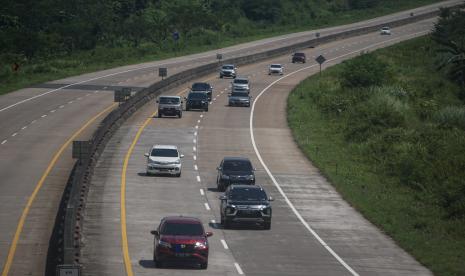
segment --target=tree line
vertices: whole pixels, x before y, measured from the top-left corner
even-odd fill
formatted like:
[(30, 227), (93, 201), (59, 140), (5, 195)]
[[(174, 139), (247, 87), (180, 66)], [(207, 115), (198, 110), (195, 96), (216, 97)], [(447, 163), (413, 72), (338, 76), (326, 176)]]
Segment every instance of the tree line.
[(0, 61), (30, 60), (38, 57), (45, 58), (62, 55), (68, 55), (77, 51), (94, 49), (98, 46), (109, 47), (138, 47), (144, 43), (150, 43), (157, 47), (161, 47), (165, 44), (173, 43), (172, 34), (177, 31), (180, 35), (180, 40), (185, 43), (208, 44), (216, 43), (223, 34), (231, 38), (250, 35), (264, 28), (272, 26), (299, 26), (306, 25), (334, 13), (342, 13), (349, 10), (372, 8), (381, 4), (401, 2), (401, 0), (249, 0), (229, 1), (225, 0), (17, 0), (13, 1), (4, 1), (0, 7)]

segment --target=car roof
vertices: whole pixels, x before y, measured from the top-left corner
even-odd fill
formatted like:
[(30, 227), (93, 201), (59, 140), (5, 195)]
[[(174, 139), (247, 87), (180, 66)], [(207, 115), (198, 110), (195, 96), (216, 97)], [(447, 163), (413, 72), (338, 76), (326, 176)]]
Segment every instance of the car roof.
[(174, 98), (179, 99), (182, 97), (178, 96), (159, 96), (159, 98)]
[(155, 145), (151, 148), (156, 149), (176, 149), (177, 151), (177, 146), (171, 145), (162, 145), (156, 144), (158, 145)]
[(223, 160), (226, 161), (245, 161), (250, 162), (250, 160), (246, 157), (224, 157)]
[(202, 221), (201, 223), (200, 219), (194, 217), (178, 216), (167, 216), (162, 219), (162, 221), (166, 222), (177, 223), (181, 223), (198, 224), (202, 224)]
[(228, 186), (231, 188), (229, 188), (230, 190), (239, 189), (249, 189), (264, 190), (260, 185), (255, 185), (239, 184), (235, 184)]
[(222, 67), (229, 66), (233, 66), (234, 68), (234, 65), (232, 64), (223, 64)]
[(277, 66), (281, 67), (283, 65), (279, 64), (272, 64), (269, 66)]
[(249, 80), (248, 77), (243, 76), (239, 76), (237, 77), (232, 81), (241, 80), (247, 80), (248, 81)]
[(209, 83), (205, 82), (195, 82), (191, 85), (211, 85)]

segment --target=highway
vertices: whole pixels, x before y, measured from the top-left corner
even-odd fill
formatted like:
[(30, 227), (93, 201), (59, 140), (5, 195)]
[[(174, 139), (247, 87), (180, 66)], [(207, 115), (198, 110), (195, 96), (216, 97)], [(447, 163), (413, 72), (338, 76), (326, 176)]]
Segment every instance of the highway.
[[(252, 85), (251, 92), (255, 100), (252, 108), (226, 106), (230, 80), (218, 78), (218, 73), (199, 79), (209, 81), (214, 87), (214, 97), (208, 112), (184, 112), (183, 118), (155, 118), (156, 106), (154, 102), (149, 103), (123, 125), (111, 140), (97, 166), (89, 193), (83, 231), (83, 246), (81, 262), (87, 275), (388, 275), (428, 275), (432, 274), (401, 249), (388, 237), (367, 221), (346, 203), (318, 171), (300, 152), (294, 142), (286, 121), (286, 98), (291, 89), (302, 80), (319, 71), (314, 58), (322, 53), (327, 59), (327, 66), (333, 65), (358, 54), (427, 33), (432, 28), (433, 19), (393, 29), (391, 36), (381, 36), (378, 32), (331, 43), (305, 51), (310, 61), (305, 64), (291, 64), (289, 55), (240, 68), (238, 74), (250, 78)], [(216, 168), (224, 156), (247, 156), (257, 169), (257, 183), (263, 186), (274, 198), (272, 227), (269, 232), (258, 227), (238, 227), (224, 230), (219, 223), (219, 193), (216, 189)], [(198, 216), (215, 235), (210, 239), (210, 258), (207, 272), (187, 266), (156, 269), (152, 260), (153, 237), (150, 233), (157, 225), (162, 217), (171, 215)], [(176, 144), (184, 155), (182, 178), (145, 175), (146, 159), (143, 154), (154, 144)], [(282, 63), (285, 67), (285, 76), (267, 76), (267, 66), (271, 63)], [(187, 89), (179, 87), (168, 94), (185, 95)]]
[[(0, 97), (0, 175), (2, 179), (0, 186), (0, 261), (3, 275), (43, 275), (49, 239), (64, 186), (73, 164), (70, 147), (71, 141), (88, 139), (101, 119), (114, 107), (112, 90), (122, 87), (141, 89), (159, 80), (157, 68), (167, 66), (169, 75), (203, 64), (215, 61), (217, 51), (223, 53), (224, 59), (284, 46), (312, 38), (317, 31), (324, 35), (352, 28), (408, 16), (410, 11), (400, 13), (350, 25), (293, 34), (247, 43), (213, 51), (165, 60), (121, 67), (55, 81), (16, 91)], [(264, 236), (262, 231), (224, 231), (216, 228), (212, 243), (211, 275), (237, 274), (237, 267), (242, 267), (247, 274), (284, 272), (298, 275), (309, 268), (307, 253), (320, 262), (312, 267), (316, 274), (331, 271), (335, 273), (347, 273), (347, 269), (326, 250), (310, 250), (321, 246), (295, 216), (266, 173), (264, 165), (259, 162), (251, 140), (248, 121), (250, 114), (248, 109), (231, 109), (224, 106), (229, 82), (217, 80), (213, 74), (211, 80), (218, 95), (209, 113), (186, 112), (181, 120), (151, 120), (130, 156), (128, 173), (144, 170), (143, 152), (156, 141), (150, 140), (150, 132), (160, 140), (178, 144), (185, 152), (185, 171), (181, 180), (165, 178), (147, 178), (142, 175), (128, 177), (127, 210), (128, 223), (129, 247), (128, 254), (133, 260), (133, 269), (143, 274), (151, 265), (147, 254), (151, 249), (151, 239), (146, 234), (165, 213), (194, 213), (207, 223), (217, 215), (218, 193), (208, 189), (213, 187), (215, 168), (223, 155), (246, 155), (253, 159), (261, 182), (277, 198), (271, 236)], [(96, 267), (106, 271), (111, 263), (122, 265), (120, 238), (120, 227), (114, 227), (119, 221), (120, 179), (123, 159), (141, 122), (153, 112), (153, 103), (142, 110), (125, 124), (111, 142), (96, 173), (89, 202), (86, 220), (86, 234), (94, 229), (96, 234), (84, 237), (85, 250), (83, 260), (96, 260), (85, 264), (98, 275)], [(301, 195), (309, 189), (295, 188), (292, 183), (302, 185), (317, 175), (316, 171), (287, 139), (292, 139), (285, 125), (284, 98), (291, 87), (315, 70), (314, 66), (281, 80), (264, 94), (256, 106), (254, 123), (257, 149), (263, 151), (262, 156), (279, 183)], [(309, 58), (324, 51), (327, 58), (350, 51), (359, 51), (371, 44), (363, 44), (359, 37), (322, 46), (309, 52)], [(264, 75), (265, 63), (239, 68), (239, 72), (252, 78), (254, 95), (264, 89), (272, 79)], [(414, 24), (415, 29), (401, 28), (389, 38), (371, 34), (375, 39), (394, 40), (374, 47), (378, 47), (397, 42), (396, 38), (401, 34), (409, 34), (430, 29), (431, 24)], [(337, 204), (349, 208), (323, 180), (321, 188), (339, 200)], [(302, 67), (289, 64), (289, 56), (275, 61), (285, 63), (287, 74)], [(241, 243), (250, 243), (255, 237), (259, 243), (244, 253)], [(427, 10), (463, 1), (449, 1), (413, 11)], [(355, 228), (373, 228), (365, 221), (363, 226), (350, 220), (345, 226), (353, 224)], [(297, 158), (289, 169), (286, 162), (279, 162), (284, 157)], [(282, 257), (296, 252), (303, 255), (284, 262)], [(276, 87), (282, 88), (283, 92), (272, 98)], [(270, 240), (279, 240), (282, 247), (271, 245)], [(93, 256), (100, 250), (108, 251), (108, 255)], [(287, 235), (293, 237), (299, 235), (299, 240), (282, 239)], [(200, 120), (197, 136), (194, 138), (196, 121)], [(408, 269), (414, 261), (405, 256)], [(394, 258), (391, 262), (398, 266), (403, 263)], [(318, 213), (320, 221), (329, 214)], [(195, 145), (198, 159), (192, 159)], [(206, 210), (203, 199), (209, 203), (210, 210)], [(258, 263), (252, 258), (248, 261), (250, 256), (261, 258)], [(146, 196), (149, 200), (139, 200), (137, 196)], [(221, 239), (228, 245), (228, 250), (224, 249)], [(110, 180), (116, 187), (105, 186)], [(154, 196), (155, 191), (164, 194), (158, 197)], [(160, 181), (167, 186), (154, 186)], [(317, 215), (309, 210), (304, 215)], [(154, 217), (146, 217), (147, 212), (153, 213)], [(332, 65), (342, 59), (327, 62)], [(264, 243), (270, 246), (262, 252)], [(139, 227), (150, 224), (146, 230)], [(269, 106), (273, 106), (273, 112), (268, 111)], [(196, 173), (201, 179), (196, 183)], [(301, 175), (296, 178), (285, 175)], [(205, 196), (199, 194), (202, 187)], [(378, 262), (385, 266), (385, 260)], [(271, 140), (280, 137), (279, 141)]]

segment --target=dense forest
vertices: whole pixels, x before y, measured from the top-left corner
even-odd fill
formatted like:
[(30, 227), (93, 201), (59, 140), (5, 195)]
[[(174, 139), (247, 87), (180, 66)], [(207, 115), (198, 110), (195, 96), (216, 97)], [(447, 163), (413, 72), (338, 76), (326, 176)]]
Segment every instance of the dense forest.
[[(220, 0), (18, 0), (14, 1), (4, 1), (0, 7), (0, 61), (9, 63), (19, 61), (25, 61), (40, 57), (45, 58), (53, 56), (68, 55), (79, 50), (92, 50), (98, 46), (109, 47), (139, 47), (145, 43), (157, 48), (170, 47), (175, 43), (177, 47), (185, 47), (185, 43), (202, 44), (214, 44), (225, 34), (230, 37), (241, 37), (253, 34), (271, 26), (303, 26), (310, 25), (316, 21), (323, 22), (329, 15), (342, 14), (352, 10), (361, 10), (374, 8), (381, 5), (393, 7), (410, 2), (427, 3), (435, 0), (416, 0), (412, 1), (396, 0), (240, 0), (233, 1)], [(176, 31), (179, 35), (179, 40), (174, 41), (173, 35)]]

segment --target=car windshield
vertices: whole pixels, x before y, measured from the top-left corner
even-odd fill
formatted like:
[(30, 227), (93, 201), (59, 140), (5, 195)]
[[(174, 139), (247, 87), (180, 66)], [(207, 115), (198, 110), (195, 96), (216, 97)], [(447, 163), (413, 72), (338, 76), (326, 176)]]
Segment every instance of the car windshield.
[(234, 84), (248, 84), (248, 80), (246, 79), (235, 79), (234, 82)]
[(250, 162), (249, 161), (241, 160), (228, 160), (230, 161), (225, 161), (223, 165), (223, 170), (230, 171), (252, 171), (252, 166)]
[(271, 65), (271, 68), (279, 68), (277, 69), (281, 68), (281, 65)]
[(181, 99), (177, 98), (161, 97), (160, 96), (159, 103), (162, 104), (179, 104)]
[(161, 230), (161, 234), (166, 235), (175, 235), (194, 236), (200, 236), (204, 235), (204, 230), (201, 224), (197, 223), (178, 223), (168, 222), (163, 225), (163, 226)]
[(206, 93), (189, 93), (188, 98), (191, 99), (206, 99), (207, 97)]
[(227, 69), (230, 70), (235, 68), (231, 65), (226, 65), (221, 68), (225, 69)]
[(263, 190), (255, 188), (236, 188), (231, 190), (228, 197), (233, 200), (244, 201), (262, 201), (267, 199), (266, 193)]
[(389, 27), (383, 27), (382, 30), (389, 30)]
[(178, 157), (178, 151), (175, 149), (171, 149), (155, 148), (157, 149), (152, 149), (151, 154), (151, 156), (162, 157)]
[(295, 53), (294, 56), (302, 57), (306, 55), (303, 53)]
[(209, 90), (210, 87), (209, 86), (207, 83), (194, 83), (192, 86), (192, 90), (201, 91)]
[(246, 92), (232, 92), (231, 97), (248, 97), (248, 93)]

